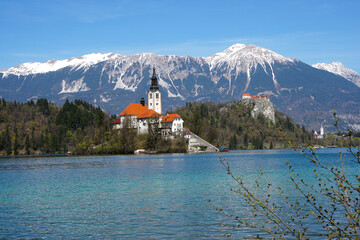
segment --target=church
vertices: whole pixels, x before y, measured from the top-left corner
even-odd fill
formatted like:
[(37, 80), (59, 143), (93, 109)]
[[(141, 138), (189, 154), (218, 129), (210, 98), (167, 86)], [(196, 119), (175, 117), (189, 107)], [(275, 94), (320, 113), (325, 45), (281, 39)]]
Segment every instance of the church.
[(184, 126), (183, 127), (184, 120), (177, 114), (170, 114), (162, 115), (162, 109), (161, 92), (159, 88), (155, 70), (155, 67), (153, 67), (153, 74), (151, 79), (151, 83), (149, 91), (147, 95), (147, 106), (143, 97), (139, 104), (133, 103), (129, 104), (120, 114), (118, 118), (113, 122), (115, 129), (128, 128), (132, 128), (137, 129), (138, 134), (144, 134), (148, 133), (148, 128), (152, 126), (156, 126), (160, 129), (163, 136), (174, 135), (179, 135), (183, 134)]

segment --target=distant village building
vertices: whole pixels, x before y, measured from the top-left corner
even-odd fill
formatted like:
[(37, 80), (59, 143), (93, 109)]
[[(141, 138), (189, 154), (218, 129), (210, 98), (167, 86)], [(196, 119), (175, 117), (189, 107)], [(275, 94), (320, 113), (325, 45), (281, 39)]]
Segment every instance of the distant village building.
[(155, 68), (153, 68), (153, 74), (151, 80), (151, 84), (150, 89), (148, 93), (148, 105), (145, 104), (144, 98), (141, 99), (140, 104), (131, 103), (120, 113), (119, 117), (113, 123), (113, 129), (130, 128), (136, 128), (139, 134), (144, 134), (148, 133), (149, 127), (154, 127), (156, 126), (160, 129), (163, 136), (172, 135), (176, 135), (183, 134), (184, 128), (184, 122), (182, 118), (177, 114), (167, 114), (164, 116), (161, 115), (162, 109), (161, 92), (159, 88), (155, 72)]
[(117, 119), (113, 121), (113, 129), (120, 129), (121, 127), (120, 128), (121, 121), (120, 123), (120, 118), (115, 118)]
[(322, 125), (322, 123), (320, 129), (319, 135), (315, 130), (314, 134), (314, 138), (317, 139), (323, 139), (324, 137), (324, 129)]

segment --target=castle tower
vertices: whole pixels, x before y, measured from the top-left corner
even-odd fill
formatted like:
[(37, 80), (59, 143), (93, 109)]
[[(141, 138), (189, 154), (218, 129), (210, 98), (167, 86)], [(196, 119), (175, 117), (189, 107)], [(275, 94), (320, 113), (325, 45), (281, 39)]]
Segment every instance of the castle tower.
[(155, 72), (155, 67), (153, 67), (153, 75), (151, 79), (151, 84), (150, 89), (148, 93), (148, 108), (151, 109), (152, 109), (158, 113), (161, 114), (162, 109), (161, 98), (161, 92), (159, 89)]

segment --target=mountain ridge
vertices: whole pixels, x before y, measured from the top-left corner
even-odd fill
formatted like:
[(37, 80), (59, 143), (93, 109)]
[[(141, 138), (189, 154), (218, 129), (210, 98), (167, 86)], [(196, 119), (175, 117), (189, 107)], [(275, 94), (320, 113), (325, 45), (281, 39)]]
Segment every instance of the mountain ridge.
[[(120, 113), (127, 104), (139, 101), (149, 89), (152, 67), (155, 66), (160, 88), (163, 93), (163, 105), (165, 110), (172, 111), (175, 107), (184, 106), (185, 102), (198, 101), (212, 101), (216, 102), (237, 101), (241, 99), (241, 95), (246, 92), (253, 95), (264, 94), (269, 95), (277, 110), (281, 111), (293, 117), (296, 122), (314, 129), (318, 128), (324, 121), (331, 127), (332, 113), (334, 109), (338, 110), (339, 116), (343, 116), (344, 125), (349, 126), (359, 124), (360, 110), (358, 106), (360, 102), (360, 88), (354, 88), (354, 84), (339, 75), (315, 68), (294, 58), (288, 58), (267, 49), (253, 45), (235, 44), (223, 51), (208, 57), (201, 57), (166, 55), (158, 55), (151, 53), (142, 53), (126, 56), (115, 53), (99, 54), (91, 54), (64, 60), (51, 60), (43, 63), (43, 67), (35, 68), (40, 65), (20, 65), (0, 74), (0, 96), (10, 100), (25, 101), (45, 97), (52, 101), (61, 104), (68, 98), (72, 100), (79, 98), (97, 105), (109, 112)], [(44, 72), (47, 68), (55, 71)]]
[(348, 68), (343, 64), (340, 62), (333, 62), (329, 64), (325, 63), (321, 63), (313, 64), (312, 66), (319, 69), (323, 70), (339, 75), (352, 82), (359, 87), (360, 87), (360, 74), (353, 70)]

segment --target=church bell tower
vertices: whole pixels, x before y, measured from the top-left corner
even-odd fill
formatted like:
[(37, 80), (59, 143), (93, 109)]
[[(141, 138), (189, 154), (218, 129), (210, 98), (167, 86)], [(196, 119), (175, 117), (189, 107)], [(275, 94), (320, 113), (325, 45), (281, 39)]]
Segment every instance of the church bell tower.
[(151, 84), (150, 89), (148, 93), (148, 108), (151, 109), (152, 109), (158, 113), (161, 114), (162, 109), (161, 100), (161, 92), (159, 89), (159, 88), (155, 72), (155, 67), (153, 67), (153, 75), (151, 79)]

